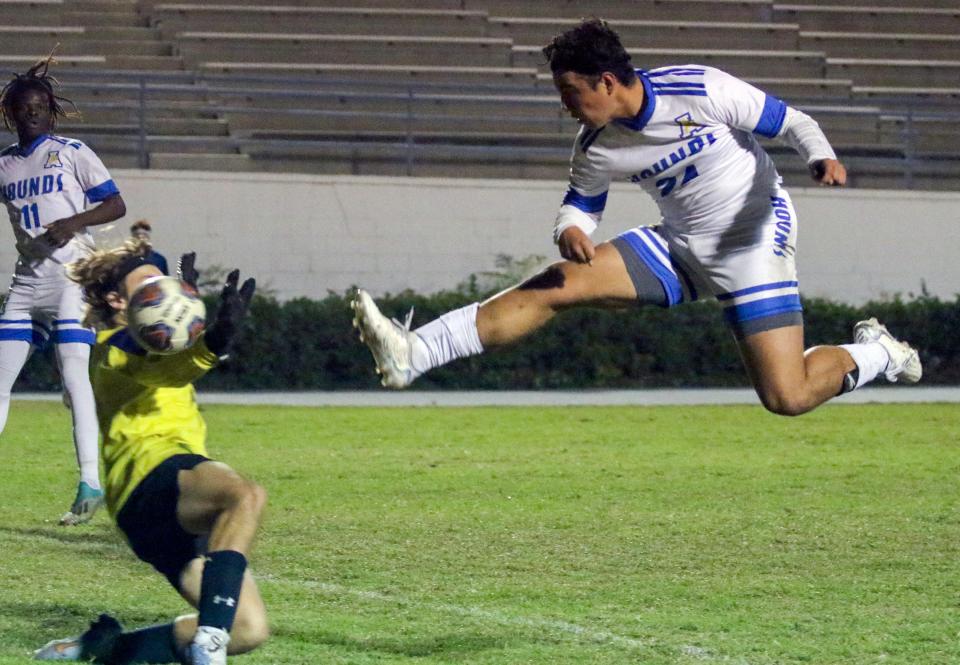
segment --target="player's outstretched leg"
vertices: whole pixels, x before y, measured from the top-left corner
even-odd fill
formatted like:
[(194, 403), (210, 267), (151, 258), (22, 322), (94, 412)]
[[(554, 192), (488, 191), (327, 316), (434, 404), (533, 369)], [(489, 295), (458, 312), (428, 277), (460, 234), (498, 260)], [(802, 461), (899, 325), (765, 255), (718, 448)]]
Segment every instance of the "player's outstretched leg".
[(399, 389), (407, 387), (416, 377), (412, 365), (412, 349), (414, 333), (410, 332), (409, 327), (412, 316), (412, 309), (404, 324), (388, 318), (381, 313), (369, 293), (359, 288), (351, 304), (355, 314), (353, 325), (359, 330), (360, 340), (366, 344), (374, 358), (377, 372), (381, 377), (381, 382), (384, 387)]
[(403, 325), (384, 316), (366, 291), (359, 290), (351, 304), (355, 313), (354, 323), (373, 355), (384, 386), (394, 388), (404, 388), (422, 374), (457, 359), (473, 356), (491, 349), (511, 344), (538, 330), (562, 310), (584, 304), (601, 307), (624, 307), (637, 303), (658, 302), (663, 297), (661, 285), (651, 276), (657, 293), (640, 295), (619, 251), (611, 242), (597, 245), (593, 261), (588, 264), (564, 261), (553, 264), (535, 276), (480, 303), (473, 303), (448, 312), (413, 331), (409, 330), (410, 314)]
[(98, 619), (92, 622), (89, 629), (78, 637), (51, 641), (43, 647), (34, 652), (35, 660), (57, 661), (112, 662), (115, 647), (123, 629), (117, 620), (106, 614), (101, 614)]
[(773, 329), (752, 335), (738, 341), (748, 373), (764, 406), (773, 413), (792, 416), (807, 412), (836, 396), (862, 387), (881, 375), (892, 381), (917, 382), (922, 374), (919, 356), (909, 345), (896, 339), (873, 318), (856, 324), (854, 328), (855, 343), (836, 346), (817, 346), (803, 351), (803, 327), (798, 325)]

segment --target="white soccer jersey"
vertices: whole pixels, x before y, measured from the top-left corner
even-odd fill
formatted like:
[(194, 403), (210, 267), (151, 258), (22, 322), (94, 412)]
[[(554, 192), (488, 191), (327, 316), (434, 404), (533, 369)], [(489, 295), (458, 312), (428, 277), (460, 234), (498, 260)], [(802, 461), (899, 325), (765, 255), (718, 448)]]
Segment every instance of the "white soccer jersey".
[(638, 72), (647, 100), (637, 117), (627, 121), (615, 121), (599, 129), (581, 128), (574, 147), (569, 188), (557, 219), (557, 233), (574, 224), (592, 233), (602, 214), (611, 180), (628, 179), (638, 184), (657, 201), (665, 226), (680, 234), (715, 231), (765, 216), (769, 212), (770, 198), (780, 180), (774, 164), (754, 136), (777, 137), (783, 129), (788, 107), (780, 100), (718, 69), (697, 65), (683, 65)]
[(62, 277), (65, 265), (85, 255), (93, 245), (91, 235), (84, 230), (62, 248), (53, 248), (45, 243), (33, 240), (44, 232), (46, 226), (56, 221), (83, 212), (89, 202), (96, 203), (118, 193), (118, 189), (101, 160), (90, 148), (78, 140), (50, 135), (39, 136), (25, 151), (15, 144), (0, 152), (0, 199), (6, 204), (20, 254), (16, 269), (16, 275), (43, 279)]

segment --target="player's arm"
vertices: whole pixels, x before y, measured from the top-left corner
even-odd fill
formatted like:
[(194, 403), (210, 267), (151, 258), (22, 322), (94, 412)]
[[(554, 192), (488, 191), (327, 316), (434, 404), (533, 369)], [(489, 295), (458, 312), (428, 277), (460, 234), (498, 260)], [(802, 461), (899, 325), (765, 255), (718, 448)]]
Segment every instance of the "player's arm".
[(115, 193), (102, 200), (98, 206), (73, 216), (54, 221), (46, 227), (44, 235), (45, 241), (56, 247), (61, 247), (67, 244), (77, 233), (82, 232), (85, 228), (110, 222), (120, 218), (126, 213), (125, 203), (119, 193)]
[(814, 180), (824, 185), (843, 186), (846, 182), (846, 170), (842, 163), (838, 160), (826, 137), (815, 120), (806, 114), (791, 107), (787, 107), (783, 126), (777, 138), (796, 150), (805, 161)]
[(55, 247), (63, 247), (78, 233), (89, 227), (114, 221), (125, 215), (126, 207), (118, 189), (110, 174), (98, 156), (87, 145), (79, 144), (72, 155), (74, 168), (74, 175), (82, 188), (89, 202), (100, 204), (95, 207), (67, 218), (57, 220), (46, 226), (43, 237), (46, 242)]
[(717, 69), (706, 68), (705, 81), (710, 106), (717, 121), (768, 138), (775, 138), (794, 148), (804, 159), (815, 181), (828, 185), (844, 185), (846, 180), (846, 172), (819, 126), (810, 116), (785, 104), (782, 100), (770, 95), (745, 82)]
[(595, 231), (602, 217), (610, 182), (609, 177), (599, 171), (589, 160), (588, 151), (597, 130), (589, 130), (583, 129), (577, 139), (571, 163), (570, 176), (570, 184), (555, 221), (554, 232), (554, 241), (558, 246), (561, 256), (566, 259), (582, 263), (589, 263), (594, 258), (595, 250), (590, 235)]

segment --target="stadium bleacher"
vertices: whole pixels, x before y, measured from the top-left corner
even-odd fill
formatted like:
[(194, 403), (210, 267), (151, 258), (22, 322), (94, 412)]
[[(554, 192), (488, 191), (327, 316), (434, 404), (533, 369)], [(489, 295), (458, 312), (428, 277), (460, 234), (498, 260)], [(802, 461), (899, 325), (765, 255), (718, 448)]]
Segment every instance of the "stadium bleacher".
[[(156, 0), (0, 0), (0, 65), (19, 71), (57, 47), (56, 73), (83, 115), (62, 124), (62, 132), (86, 139), (116, 166), (351, 173), (563, 178), (575, 125), (561, 110), (539, 50), (548, 39), (588, 14), (610, 19), (640, 67), (693, 63), (718, 66), (814, 114), (854, 171), (854, 185), (957, 190), (960, 150), (954, 129), (960, 116), (960, 2), (944, 0), (845, 0), (839, 5), (801, 1), (780, 4), (767, 0), (420, 0), (414, 8), (400, 0), (283, 0), (279, 5), (256, 0), (174, 3)], [(771, 142), (787, 183), (807, 184), (806, 169), (788, 150)]]

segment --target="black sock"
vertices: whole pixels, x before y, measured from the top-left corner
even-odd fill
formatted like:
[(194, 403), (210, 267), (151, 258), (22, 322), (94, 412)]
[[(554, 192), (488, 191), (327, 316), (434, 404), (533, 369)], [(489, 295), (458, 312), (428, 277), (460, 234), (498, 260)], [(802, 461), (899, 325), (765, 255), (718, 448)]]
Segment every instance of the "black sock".
[(181, 662), (177, 649), (174, 634), (174, 624), (170, 623), (124, 633), (117, 638), (113, 651), (112, 661), (117, 664), (130, 664), (139, 663), (152, 664)]
[(859, 380), (859, 376), (860, 372), (858, 367), (844, 375), (842, 385), (838, 395), (841, 395), (853, 391), (856, 387)]
[(245, 569), (247, 564), (246, 559), (240, 552), (229, 550), (208, 553), (202, 575), (198, 624), (222, 629), (229, 632), (234, 621)]

